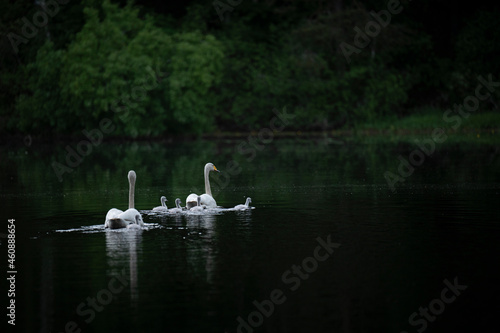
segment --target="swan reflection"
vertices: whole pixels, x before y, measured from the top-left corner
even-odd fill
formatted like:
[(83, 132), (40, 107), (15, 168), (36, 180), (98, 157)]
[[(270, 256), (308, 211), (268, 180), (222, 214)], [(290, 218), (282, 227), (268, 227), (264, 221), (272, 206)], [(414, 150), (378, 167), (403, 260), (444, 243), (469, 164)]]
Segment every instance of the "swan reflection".
[(138, 272), (137, 268), (138, 258), (138, 253), (142, 252), (142, 234), (143, 230), (139, 228), (136, 229), (126, 228), (125, 229), (107, 230), (106, 233), (106, 250), (108, 265), (108, 275), (117, 276), (128, 273), (130, 285), (130, 294), (133, 307), (137, 307), (138, 293)]
[(201, 236), (202, 241), (198, 243), (196, 250), (188, 252), (187, 257), (187, 261), (194, 267), (198, 266), (200, 260), (204, 261), (205, 275), (206, 282), (209, 284), (213, 284), (214, 280), (214, 267), (215, 269), (214, 256), (215, 251), (214, 249), (213, 242), (215, 234), (215, 227), (216, 215), (212, 214), (202, 214), (193, 213), (185, 215), (186, 223), (186, 227)]

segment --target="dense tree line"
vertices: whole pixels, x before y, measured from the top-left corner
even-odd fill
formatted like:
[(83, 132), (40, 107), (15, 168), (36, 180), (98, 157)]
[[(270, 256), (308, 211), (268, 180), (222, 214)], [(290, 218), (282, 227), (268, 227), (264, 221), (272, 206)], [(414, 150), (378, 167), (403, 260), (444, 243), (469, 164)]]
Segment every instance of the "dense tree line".
[[(320, 130), (350, 127), (383, 119), (401, 117), (429, 108), (448, 108), (473, 92), (476, 76), (490, 73), (499, 79), (500, 29), (496, 23), (500, 11), (493, 7), (467, 7), (457, 4), (450, 8), (444, 1), (313, 1), (192, 1), (188, 3), (156, 4), (150, 1), (124, 2), (85, 0), (54, 0), (32, 1), (0, 2), (1, 20), (0, 125), (4, 133), (17, 133), (70, 135), (99, 126), (101, 119), (110, 119), (116, 128), (111, 135), (137, 137), (228, 131), (257, 130), (268, 124), (275, 110), (286, 106), (296, 116), (289, 129)], [(498, 89), (481, 108), (496, 109), (500, 94)]]

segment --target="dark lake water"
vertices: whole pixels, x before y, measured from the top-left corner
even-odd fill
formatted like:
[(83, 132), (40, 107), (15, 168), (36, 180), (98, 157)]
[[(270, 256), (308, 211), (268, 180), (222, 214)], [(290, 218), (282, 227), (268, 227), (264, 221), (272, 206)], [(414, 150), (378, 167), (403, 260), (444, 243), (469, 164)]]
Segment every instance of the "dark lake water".
[[(119, 332), (498, 332), (500, 228), (500, 148), (492, 144), (448, 143), (436, 147), (434, 154), (420, 162), (414, 153), (414, 173), (400, 166), (399, 156), (407, 161), (417, 146), (414, 142), (314, 140), (279, 140), (250, 149), (243, 139), (230, 141), (215, 140), (173, 144), (145, 143), (101, 144), (58, 179), (51, 163), (65, 164), (65, 145), (53, 146), (39, 145), (2, 149), (0, 196), (3, 204), (0, 246), (4, 276), (7, 270), (7, 245), (8, 219), (16, 219), (16, 332)], [(219, 205), (228, 208), (244, 203), (247, 196), (252, 197), (252, 210), (174, 216), (148, 215), (148, 211), (159, 204), (160, 195), (166, 195), (169, 207), (192, 192), (203, 193), (203, 165), (212, 161), (222, 173), (210, 175), (214, 197)], [(135, 207), (142, 212), (146, 226), (141, 230), (103, 230), (104, 217), (110, 208), (128, 208), (128, 170), (137, 171)], [(9, 283), (2, 281), (2, 326), (6, 326)], [(402, 178), (393, 192), (384, 177), (388, 171)]]

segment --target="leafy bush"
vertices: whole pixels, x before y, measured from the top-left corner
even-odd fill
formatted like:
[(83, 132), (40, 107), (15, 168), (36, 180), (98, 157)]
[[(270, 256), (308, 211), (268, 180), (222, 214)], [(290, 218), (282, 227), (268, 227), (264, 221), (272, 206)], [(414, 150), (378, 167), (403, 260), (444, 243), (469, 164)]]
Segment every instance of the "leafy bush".
[(194, 32), (169, 35), (155, 26), (151, 18), (140, 19), (137, 10), (129, 4), (122, 9), (106, 0), (102, 6), (102, 13), (97, 9), (89, 7), (84, 10), (86, 21), (82, 29), (66, 50), (54, 50), (52, 43), (48, 42), (39, 51), (35, 62), (25, 67), (29, 78), (28, 90), (32, 93), (21, 94), (17, 104), (20, 120), (20, 129), (32, 131), (49, 127), (59, 133), (70, 133), (75, 130), (96, 127), (100, 119), (110, 118), (116, 125), (115, 135), (146, 136), (184, 130), (199, 131), (213, 127), (213, 116), (211, 112), (214, 105), (210, 92), (211, 87), (218, 82), (223, 54), (221, 44), (212, 36)]

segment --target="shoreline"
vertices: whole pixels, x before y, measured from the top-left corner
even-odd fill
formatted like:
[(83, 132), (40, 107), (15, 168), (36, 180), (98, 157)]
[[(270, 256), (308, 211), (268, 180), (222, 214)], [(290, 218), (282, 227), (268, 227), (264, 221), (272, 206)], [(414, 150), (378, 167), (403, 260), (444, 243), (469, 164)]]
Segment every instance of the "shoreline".
[[(434, 128), (418, 129), (406, 129), (398, 128), (390, 129), (368, 128), (361, 129), (345, 129), (322, 131), (284, 131), (280, 133), (274, 133), (274, 139), (282, 140), (291, 139), (307, 140), (324, 139), (343, 139), (362, 140), (366, 138), (371, 139), (387, 139), (404, 141), (409, 138), (430, 135), (433, 133)], [(104, 138), (102, 143), (111, 144), (119, 144), (135, 142), (144, 142), (172, 144), (183, 142), (193, 142), (201, 140), (219, 140), (234, 141), (247, 139), (249, 137), (258, 137), (258, 132), (254, 131), (248, 132), (217, 132), (200, 135), (169, 135), (153, 137), (138, 137), (134, 138), (126, 137), (112, 137)], [(78, 137), (65, 135), (58, 135), (49, 138), (45, 136), (18, 135), (3, 135), (1, 138), (3, 148), (18, 148), (23, 146), (28, 147), (34, 144), (65, 144), (78, 142), (86, 138), (83, 136)], [(484, 137), (495, 137), (500, 138), (500, 127), (490, 128), (466, 128), (456, 131), (449, 129), (444, 131), (448, 136), (468, 141), (475, 142), (477, 138)]]
[[(500, 131), (500, 113), (489, 110), (489, 112), (480, 113), (468, 118), (460, 128), (454, 129), (443, 122), (438, 112), (414, 114), (399, 119), (374, 121), (369, 123), (359, 124), (349, 128), (344, 128), (321, 130), (276, 130), (272, 131), (274, 139), (352, 139), (375, 138), (389, 138), (403, 141), (414, 136), (426, 136), (431, 135), (433, 131), (441, 125), (445, 133), (456, 140), (474, 141), (481, 136), (485, 136), (498, 138)], [(149, 142), (172, 144), (180, 142), (191, 142), (201, 140), (238, 140), (250, 137), (256, 137), (260, 134), (258, 130), (250, 131), (218, 131), (202, 134), (166, 134), (158, 136), (139, 136), (134, 138), (126, 136), (104, 136), (102, 142), (108, 143)], [(86, 138), (81, 130), (72, 135), (54, 134), (49, 136), (40, 134), (36, 135), (31, 135), (27, 133), (5, 134), (0, 135), (2, 142), (2, 147), (11, 147), (30, 146), (34, 143), (41, 144), (55, 144), (74, 143)]]

